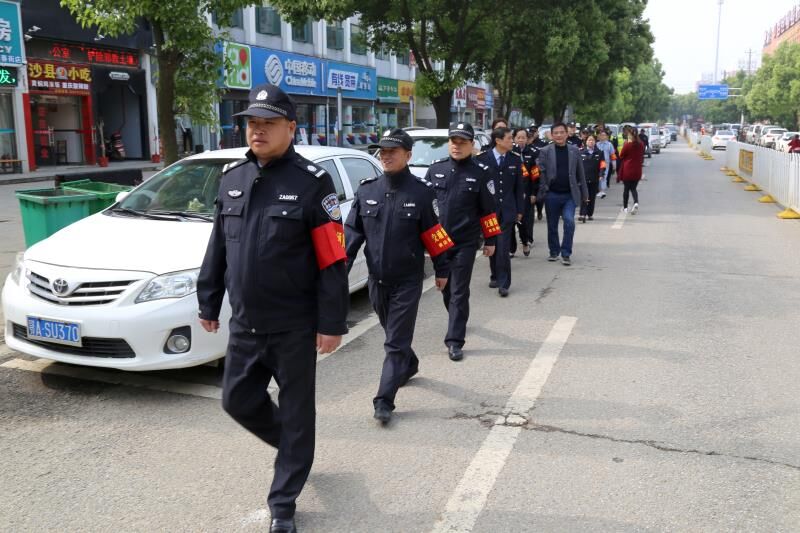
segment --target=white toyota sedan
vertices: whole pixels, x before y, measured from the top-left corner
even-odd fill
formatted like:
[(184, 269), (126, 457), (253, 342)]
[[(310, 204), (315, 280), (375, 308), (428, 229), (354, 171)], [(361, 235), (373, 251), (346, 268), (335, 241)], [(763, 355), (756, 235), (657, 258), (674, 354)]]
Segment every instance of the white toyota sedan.
[[(200, 327), (197, 317), (196, 281), (212, 228), (214, 205), (224, 164), (244, 158), (246, 148), (207, 152), (188, 157), (166, 168), (129, 193), (120, 193), (115, 204), (102, 212), (76, 222), (19, 254), (15, 268), (6, 280), (2, 293), (6, 345), (17, 352), (67, 363), (139, 371), (187, 367), (205, 363), (224, 356), (231, 311), (226, 297), (220, 321), (220, 334), (209, 334)], [(378, 161), (365, 153), (352, 149), (297, 145), (296, 151), (330, 173), (339, 196), (343, 217), (348, 215), (354, 194), (361, 179), (382, 174)], [(356, 291), (367, 283), (365, 258), (360, 254), (349, 275), (350, 292)]]
[(735, 133), (731, 130), (718, 130), (712, 137), (712, 150), (716, 150), (717, 148), (721, 148), (726, 149), (728, 141), (735, 141), (736, 137)]

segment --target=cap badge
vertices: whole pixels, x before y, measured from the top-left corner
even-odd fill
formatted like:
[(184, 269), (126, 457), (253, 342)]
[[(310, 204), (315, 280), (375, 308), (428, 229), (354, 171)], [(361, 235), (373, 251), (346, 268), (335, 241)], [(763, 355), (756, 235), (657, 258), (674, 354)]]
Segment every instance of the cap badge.
[(458, 129), (463, 129), (464, 127), (463, 123), (459, 123), (457, 126)]
[(268, 97), (268, 92), (265, 90), (263, 90), (259, 92), (256, 97), (256, 100), (261, 101), (266, 100)]

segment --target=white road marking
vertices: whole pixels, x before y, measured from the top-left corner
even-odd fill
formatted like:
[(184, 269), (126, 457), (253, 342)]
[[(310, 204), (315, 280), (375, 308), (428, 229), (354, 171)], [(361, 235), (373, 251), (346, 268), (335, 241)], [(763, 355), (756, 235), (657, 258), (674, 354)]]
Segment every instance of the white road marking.
[(494, 425), (470, 464), (446, 505), (442, 516), (432, 529), (433, 533), (457, 532), (464, 533), (471, 532), (478, 517), (484, 508), (489, 495), (512, 450), (521, 431), (521, 425), (508, 425), (515, 423), (524, 424), (527, 414), (533, 407), (577, 321), (576, 317), (561, 316), (555, 324), (530, 365), (528, 370), (507, 402), (502, 415), (497, 418)]
[(622, 228), (627, 217), (627, 213), (621, 210), (618, 215), (616, 219), (614, 224), (612, 225), (612, 229), (620, 229)]
[(39, 359), (32, 361), (17, 358), (6, 362), (0, 365), (2, 367), (69, 377), (85, 380), (173, 393), (216, 399), (222, 399), (222, 389), (216, 386), (176, 381), (148, 375), (130, 372), (119, 372), (96, 368), (62, 365), (47, 359)]

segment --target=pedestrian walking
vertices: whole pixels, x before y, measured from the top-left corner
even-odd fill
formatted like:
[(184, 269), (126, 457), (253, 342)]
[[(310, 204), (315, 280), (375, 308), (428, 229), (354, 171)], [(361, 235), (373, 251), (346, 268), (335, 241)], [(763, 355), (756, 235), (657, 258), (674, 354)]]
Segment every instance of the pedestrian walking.
[(620, 154), (620, 159), (622, 163), (621, 169), (618, 175), (618, 181), (622, 181), (624, 186), (623, 197), (623, 212), (628, 213), (629, 196), (632, 195), (634, 203), (630, 214), (637, 214), (639, 208), (637, 186), (642, 177), (642, 172), (644, 161), (645, 148), (644, 144), (636, 133), (635, 129), (629, 131), (628, 141), (624, 145)]
[[(549, 140), (540, 138), (538, 127), (537, 128), (533, 123), (529, 129), (533, 136), (533, 140), (531, 142), (531, 146), (536, 149), (537, 161), (542, 149), (550, 144)], [(537, 194), (535, 202), (536, 214), (536, 219), (540, 221), (543, 219), (544, 202)], [(540, 180), (535, 185), (536, 192), (538, 192)]]
[(580, 214), (580, 221), (584, 224), (587, 220), (593, 220), (595, 204), (601, 180), (606, 168), (605, 156), (601, 150), (596, 148), (596, 140), (593, 134), (587, 136), (585, 148), (581, 152), (581, 161), (584, 168), (584, 172), (588, 190), (588, 203), (581, 203)]
[(606, 165), (601, 176), (599, 192), (597, 196), (604, 199), (610, 184), (610, 180), (614, 170), (614, 162), (617, 160), (616, 151), (612, 143), (609, 139), (610, 135), (609, 131), (605, 129), (601, 129), (598, 134), (597, 148), (603, 152), (604, 158)]
[(644, 146), (644, 148), (648, 158), (652, 158), (652, 153), (650, 147), (649, 141), (649, 137), (646, 132), (646, 131), (643, 127), (639, 132), (638, 137), (641, 142)]
[(497, 288), (500, 297), (507, 297), (509, 293), (511, 274), (510, 250), (516, 224), (522, 220), (525, 200), (524, 180), (527, 174), (520, 157), (512, 151), (513, 145), (512, 131), (508, 128), (500, 127), (492, 131), (493, 149), (482, 152), (476, 159), (488, 167), (490, 179), (489, 184), (495, 198), (497, 215), (501, 230), (497, 236), (495, 253), (490, 257), (490, 288)]
[[(315, 443), (315, 374), (317, 353), (334, 352), (347, 330), (346, 319), (349, 299), (341, 212), (333, 183), (326, 171), (294, 152), (293, 142), (296, 125), (296, 105), (278, 86), (263, 84), (250, 91), (248, 109), (238, 114), (246, 118), (249, 150), (245, 159), (227, 165), (221, 179), (213, 228), (197, 283), (200, 325), (208, 332), (218, 332), (220, 311), (226, 291), (232, 311), (222, 387), (222, 406), (236, 421), (266, 443), (278, 449), (272, 484), (267, 500), (272, 516), (271, 533), (295, 532), (295, 502), (306, 481), (313, 463)], [(273, 377), (279, 385), (279, 407), (272, 401), (266, 388)]]
[[(534, 212), (539, 181), (539, 171), (536, 162), (540, 150), (533, 145), (532, 134), (526, 129), (520, 128), (513, 131), (515, 142), (515, 152), (521, 155), (523, 166), (523, 172), (525, 196), (523, 218), (521, 222), (517, 225), (524, 256), (529, 257), (534, 240), (533, 232), (534, 220)], [(512, 258), (517, 250), (517, 241), (512, 238), (511, 248)]]
[(491, 257), (495, 252), (496, 236), (500, 234), (500, 225), (495, 211), (494, 186), (490, 179), (487, 166), (477, 161), (472, 154), (474, 129), (468, 122), (451, 123), (448, 133), (448, 143), (449, 157), (434, 161), (428, 169), (426, 180), (433, 183), (438, 203), (440, 221), (455, 246), (446, 252), (450, 268), (450, 276), (442, 293), (444, 304), (448, 312), (448, 328), (445, 339), (450, 359), (457, 362), (463, 359), (463, 350), (469, 313), (470, 285), (475, 257), (481, 235), (484, 239), (483, 256)]
[(395, 407), (395, 398), (399, 388), (418, 372), (419, 360), (411, 346), (413, 337), (424, 276), (425, 249), (429, 254), (434, 264), (436, 288), (442, 290), (446, 285), (450, 272), (446, 253), (454, 244), (439, 222), (437, 214), (437, 202), (432, 183), (412, 175), (408, 166), (414, 141), (403, 129), (397, 128), (386, 133), (379, 142), (381, 162), (384, 172), (381, 176), (363, 179), (356, 193), (345, 227), (345, 239), (349, 269), (355, 262), (358, 251), (365, 243), (365, 254), (369, 274), (368, 287), (370, 301), (385, 332), (384, 350), (385, 354), (378, 390), (373, 400), (374, 418), (385, 424), (389, 422)]
[[(575, 146), (582, 149), (582, 141), (580, 136), (577, 132), (577, 128), (575, 122), (570, 122), (568, 125), (568, 132), (567, 143)], [(555, 140), (555, 136), (553, 135), (553, 140)], [(551, 129), (551, 135), (553, 133)]]
[[(566, 266), (570, 266), (575, 226), (575, 211), (577, 206), (588, 201), (588, 191), (579, 149), (567, 143), (567, 128), (562, 122), (553, 126), (551, 131), (555, 143), (543, 149), (540, 154), (539, 163), (541, 173), (539, 194), (544, 200), (547, 214), (549, 261), (556, 261), (561, 256), (562, 263)], [(563, 217), (564, 234), (563, 240), (559, 240), (559, 221)]]

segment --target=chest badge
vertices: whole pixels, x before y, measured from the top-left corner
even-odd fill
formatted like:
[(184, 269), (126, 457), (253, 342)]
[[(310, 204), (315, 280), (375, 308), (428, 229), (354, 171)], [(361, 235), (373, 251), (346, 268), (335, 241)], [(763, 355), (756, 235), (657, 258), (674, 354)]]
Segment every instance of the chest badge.
[(434, 177), (439, 178), (443, 178), (446, 176), (443, 174), (438, 173), (434, 175), (436, 176)]
[(367, 199), (366, 202), (367, 205), (373, 205), (373, 206), (378, 204), (379, 203), (375, 200)]
[(495, 193), (495, 189), (494, 182), (493, 180), (489, 180), (487, 183), (487, 188), (493, 196)]
[(229, 197), (234, 198), (238, 198), (242, 196), (243, 192), (239, 190), (229, 190), (227, 193)]

